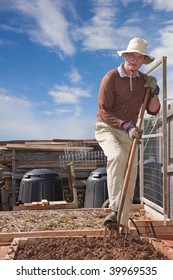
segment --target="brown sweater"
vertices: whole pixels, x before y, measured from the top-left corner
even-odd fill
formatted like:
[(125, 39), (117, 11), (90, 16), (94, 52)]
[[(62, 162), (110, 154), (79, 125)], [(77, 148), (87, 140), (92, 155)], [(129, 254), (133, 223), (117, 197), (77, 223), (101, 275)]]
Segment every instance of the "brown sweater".
[[(116, 128), (123, 128), (124, 123), (132, 121), (135, 126), (138, 119), (139, 112), (144, 99), (146, 90), (143, 86), (147, 75), (139, 71), (139, 77), (133, 78), (132, 81), (132, 85), (133, 91), (130, 91), (130, 81), (129, 77), (120, 77), (117, 69), (113, 69), (106, 74), (103, 78), (101, 82), (99, 94), (98, 99), (98, 112), (97, 114), (99, 121), (102, 121)], [(150, 112), (147, 107), (146, 109), (148, 113), (155, 116), (158, 112)]]

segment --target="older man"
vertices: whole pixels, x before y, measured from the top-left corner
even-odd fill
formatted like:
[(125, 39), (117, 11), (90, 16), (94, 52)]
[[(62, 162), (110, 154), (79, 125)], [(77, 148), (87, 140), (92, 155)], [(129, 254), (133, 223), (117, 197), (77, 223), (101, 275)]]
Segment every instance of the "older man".
[[(158, 96), (159, 90), (156, 79), (139, 71), (139, 69), (142, 65), (151, 63), (154, 59), (151, 55), (147, 54), (147, 41), (140, 38), (133, 38), (130, 41), (126, 50), (116, 52), (120, 55), (124, 57), (124, 62), (118, 67), (106, 73), (101, 82), (98, 99), (98, 120), (95, 125), (95, 136), (104, 153), (107, 158), (107, 178), (109, 201), (109, 207), (112, 211), (105, 219), (104, 225), (111, 224), (117, 224), (117, 213), (123, 185), (126, 170), (132, 142), (134, 138), (140, 139), (142, 136), (142, 132), (136, 126), (140, 109), (145, 97), (146, 88), (150, 87), (150, 95), (146, 110), (147, 110), (148, 114), (155, 115), (157, 114), (160, 108), (160, 104)], [(128, 226), (129, 213), (132, 205), (137, 173), (137, 152), (136, 152), (131, 173), (127, 192), (121, 217), (121, 224), (126, 227)]]

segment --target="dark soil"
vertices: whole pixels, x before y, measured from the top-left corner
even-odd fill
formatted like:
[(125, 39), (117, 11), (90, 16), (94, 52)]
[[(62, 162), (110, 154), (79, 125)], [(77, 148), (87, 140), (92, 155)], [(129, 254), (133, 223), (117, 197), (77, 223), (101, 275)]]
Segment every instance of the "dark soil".
[(161, 252), (155, 250), (152, 244), (142, 240), (129, 237), (125, 239), (119, 236), (103, 237), (76, 237), (58, 238), (42, 239), (35, 244), (27, 245), (21, 245), (15, 255), (15, 260), (168, 260)]

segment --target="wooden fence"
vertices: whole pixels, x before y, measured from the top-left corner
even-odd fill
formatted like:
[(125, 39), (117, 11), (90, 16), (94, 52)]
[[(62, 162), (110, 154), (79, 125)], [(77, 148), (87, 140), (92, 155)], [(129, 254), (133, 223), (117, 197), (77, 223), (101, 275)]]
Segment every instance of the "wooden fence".
[(52, 169), (58, 173), (63, 182), (63, 186), (67, 191), (69, 186), (68, 179), (68, 170), (67, 165), (72, 161), (74, 165), (76, 180), (82, 180), (87, 179), (91, 171), (104, 166), (106, 161), (102, 151), (95, 139), (77, 140), (62, 140), (57, 139), (50, 141), (42, 140), (36, 141), (14, 141), (0, 142), (0, 180), (1, 188), (11, 191), (12, 206), (16, 205), (16, 200), (19, 192), (20, 182), (25, 173), (34, 169)]

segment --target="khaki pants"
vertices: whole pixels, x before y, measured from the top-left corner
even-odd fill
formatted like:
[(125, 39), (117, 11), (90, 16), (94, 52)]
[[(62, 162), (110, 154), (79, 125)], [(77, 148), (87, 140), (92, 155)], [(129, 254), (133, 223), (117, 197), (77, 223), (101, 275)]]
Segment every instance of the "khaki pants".
[[(107, 181), (109, 200), (109, 206), (113, 211), (117, 211), (121, 194), (122, 189), (126, 170), (132, 142), (126, 132), (120, 129), (113, 128), (113, 127), (103, 122), (97, 122), (95, 125), (95, 136), (104, 153), (107, 158)], [(128, 227), (129, 213), (132, 206), (137, 174), (137, 150), (134, 157), (132, 169), (130, 176), (128, 188), (125, 200), (122, 214), (120, 223)]]

